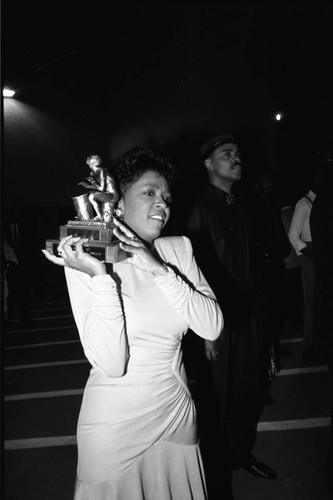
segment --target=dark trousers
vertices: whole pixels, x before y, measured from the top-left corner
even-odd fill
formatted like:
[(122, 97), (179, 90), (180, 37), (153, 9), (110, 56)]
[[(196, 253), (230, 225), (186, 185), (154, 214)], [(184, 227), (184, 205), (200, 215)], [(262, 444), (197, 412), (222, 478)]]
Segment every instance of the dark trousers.
[(315, 301), (314, 314), (315, 336), (316, 345), (323, 346), (328, 350), (327, 354), (329, 359), (329, 364), (333, 372), (333, 355), (332, 351), (333, 341), (333, 274), (332, 270), (333, 266), (331, 262), (329, 264), (323, 265), (315, 261)]
[(303, 291), (301, 273), (301, 266), (286, 269), (283, 294), (283, 307), (284, 317), (293, 327), (298, 328), (303, 327)]
[(262, 307), (261, 314), (265, 338), (264, 340), (268, 347), (273, 346), (277, 356), (278, 354), (280, 337), (284, 319), (284, 294), (285, 272), (285, 265), (283, 259), (271, 259), (262, 266), (262, 285), (263, 289), (262, 298)]
[(302, 273), (303, 296), (304, 306), (304, 313), (303, 336), (303, 345), (306, 347), (314, 344), (314, 291), (315, 283), (314, 264), (313, 260), (306, 256), (302, 255), (298, 258), (300, 258)]
[(200, 338), (190, 331), (185, 337), (183, 344), (184, 360), (186, 370), (189, 381), (189, 385), (197, 410), (197, 418), (200, 441), (200, 445), (205, 471), (209, 500), (233, 500), (232, 489), (232, 473), (230, 463), (230, 457), (228, 451), (228, 445), (225, 431), (221, 426), (219, 420), (219, 402), (216, 392), (210, 364), (205, 356), (204, 341)]
[(256, 438), (256, 428), (262, 412), (269, 387), (268, 376), (268, 368), (269, 354), (260, 332), (254, 325), (250, 327), (237, 329), (225, 329), (224, 336), (217, 341), (219, 355), (217, 362), (212, 362), (211, 366), (216, 394), (219, 404), (220, 425), (225, 431), (229, 447), (229, 456), (232, 467), (237, 467), (253, 460), (252, 451)]

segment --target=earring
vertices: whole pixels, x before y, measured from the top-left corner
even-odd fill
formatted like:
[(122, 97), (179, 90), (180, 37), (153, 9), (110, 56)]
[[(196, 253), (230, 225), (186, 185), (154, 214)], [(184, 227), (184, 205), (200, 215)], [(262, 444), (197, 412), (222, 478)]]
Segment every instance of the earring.
[(123, 219), (123, 211), (119, 208), (118, 207), (115, 211), (115, 215), (118, 217), (116, 218)]

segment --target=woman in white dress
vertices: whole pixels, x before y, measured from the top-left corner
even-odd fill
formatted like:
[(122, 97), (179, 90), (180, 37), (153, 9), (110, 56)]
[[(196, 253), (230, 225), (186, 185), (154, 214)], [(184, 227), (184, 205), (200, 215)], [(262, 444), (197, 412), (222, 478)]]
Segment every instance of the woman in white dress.
[(92, 367), (85, 389), (77, 428), (78, 466), (74, 500), (202, 500), (207, 498), (205, 481), (196, 428), (196, 412), (188, 387), (182, 362), (181, 341), (189, 328), (204, 339), (215, 340), (223, 330), (223, 316), (212, 291), (196, 264), (189, 239), (183, 236), (158, 238), (170, 215), (170, 191), (171, 167), (166, 161), (149, 150), (134, 148), (115, 163), (115, 169), (121, 192), (114, 232), (122, 249), (128, 252), (128, 258), (109, 267), (82, 250), (82, 245), (88, 240), (69, 236), (61, 240), (58, 247), (59, 257), (43, 251), (50, 261), (64, 266), (72, 308), (84, 351)]

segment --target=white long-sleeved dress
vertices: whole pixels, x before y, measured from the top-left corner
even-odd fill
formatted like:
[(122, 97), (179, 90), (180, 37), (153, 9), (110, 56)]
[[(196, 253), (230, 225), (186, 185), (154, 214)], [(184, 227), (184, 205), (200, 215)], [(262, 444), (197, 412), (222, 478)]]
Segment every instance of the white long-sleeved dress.
[(108, 275), (90, 277), (86, 274), (66, 268), (67, 283), (73, 312), (85, 353), (92, 367), (85, 389), (77, 428), (78, 448), (78, 468), (74, 500), (202, 500), (206, 498), (205, 482), (198, 442), (195, 407), (188, 389), (182, 362), (181, 343), (183, 336), (189, 328), (205, 339), (215, 340), (223, 329), (223, 316), (212, 291), (197, 266), (194, 258), (190, 241), (185, 237), (169, 237), (156, 240), (155, 247), (168, 268), (168, 274), (158, 277), (124, 262), (114, 264), (112, 277)]

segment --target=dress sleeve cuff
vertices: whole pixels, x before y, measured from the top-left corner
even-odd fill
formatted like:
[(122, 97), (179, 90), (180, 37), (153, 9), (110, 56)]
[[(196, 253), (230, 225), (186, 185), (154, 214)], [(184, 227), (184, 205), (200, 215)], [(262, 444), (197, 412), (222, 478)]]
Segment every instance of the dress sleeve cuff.
[(164, 264), (165, 269), (166, 267), (167, 272), (166, 274), (162, 274), (154, 276), (153, 277), (153, 281), (157, 283), (157, 284), (166, 282), (171, 279), (175, 276), (175, 272), (166, 264)]
[(97, 275), (91, 278), (91, 286), (93, 291), (99, 291), (103, 289), (107, 288), (110, 286), (114, 288), (116, 287), (116, 285), (114, 281), (109, 274), (104, 274), (106, 275)]

